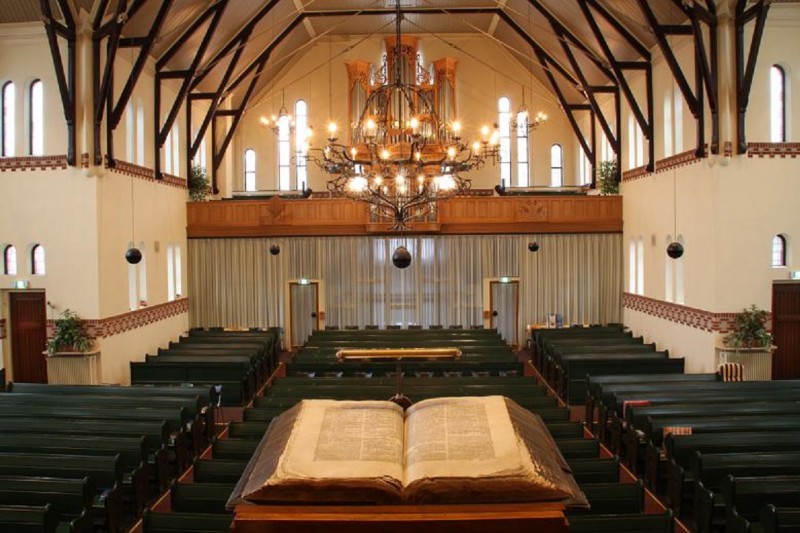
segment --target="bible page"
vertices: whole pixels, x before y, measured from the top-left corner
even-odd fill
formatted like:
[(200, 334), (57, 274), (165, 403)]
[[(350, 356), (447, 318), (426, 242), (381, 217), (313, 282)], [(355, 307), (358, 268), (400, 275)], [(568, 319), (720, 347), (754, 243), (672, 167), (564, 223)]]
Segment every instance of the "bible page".
[(305, 401), (284, 453), (279, 462), (277, 479), (320, 479), (343, 480), (361, 478), (380, 478), (400, 486), (403, 478), (403, 409), (391, 402), (371, 401), (350, 401), (312, 400)]
[(526, 459), (529, 464), (531, 459), (521, 452), (520, 444), (509, 416), (504, 398), (500, 396), (485, 397), (440, 398), (423, 401), (409, 408), (406, 413), (405, 485), (423, 478), (451, 477), (472, 478), (499, 476), (503, 477), (524, 474)]

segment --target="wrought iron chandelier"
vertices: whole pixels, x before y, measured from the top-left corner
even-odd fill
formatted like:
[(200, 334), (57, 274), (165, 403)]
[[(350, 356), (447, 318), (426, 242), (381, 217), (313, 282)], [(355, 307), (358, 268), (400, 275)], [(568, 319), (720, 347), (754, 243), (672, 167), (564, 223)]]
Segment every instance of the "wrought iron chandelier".
[(331, 176), (326, 188), (333, 193), (370, 204), (372, 214), (391, 222), (390, 230), (406, 230), (412, 220), (428, 220), (435, 211), (437, 202), (450, 198), (469, 189), (472, 181), (460, 175), (489, 161), (496, 163), (498, 159), (498, 133), (485, 126), (481, 129), (482, 139), (470, 145), (462, 141), (461, 124), (457, 121), (443, 123), (436, 111), (431, 96), (417, 84), (404, 82), (401, 73), (401, 22), (403, 17), (399, 0), (395, 0), (396, 36), (394, 55), (394, 78), (371, 91), (352, 130), (351, 145), (340, 143), (337, 137), (337, 125), (329, 124), (327, 143), (324, 148), (311, 150), (309, 158)]

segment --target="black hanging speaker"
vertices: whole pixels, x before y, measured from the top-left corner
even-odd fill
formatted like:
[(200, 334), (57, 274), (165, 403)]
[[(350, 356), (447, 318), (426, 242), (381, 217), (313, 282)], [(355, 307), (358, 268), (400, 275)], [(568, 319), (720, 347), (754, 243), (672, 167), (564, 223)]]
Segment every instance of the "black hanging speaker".
[(673, 242), (668, 245), (666, 251), (668, 256), (674, 259), (680, 258), (684, 253), (684, 248), (682, 244), (678, 242)]
[(539, 243), (535, 241), (532, 241), (528, 243), (528, 250), (531, 252), (535, 252), (539, 251), (540, 247)]
[(392, 262), (395, 267), (402, 269), (406, 268), (411, 265), (412, 257), (409, 251), (403, 246), (399, 246), (394, 252), (392, 256)]
[(142, 253), (138, 248), (132, 247), (126, 251), (125, 256), (126, 261), (130, 264), (134, 265), (139, 263), (142, 259)]
[(274, 244), (270, 246), (269, 251), (271, 255), (278, 255), (280, 252), (280, 246), (276, 244)]

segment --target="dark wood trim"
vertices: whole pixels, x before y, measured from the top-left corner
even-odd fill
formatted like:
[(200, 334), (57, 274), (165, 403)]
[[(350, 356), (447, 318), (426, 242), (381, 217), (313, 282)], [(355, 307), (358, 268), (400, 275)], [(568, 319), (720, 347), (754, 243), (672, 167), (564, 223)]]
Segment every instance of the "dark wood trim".
[[(736, 13), (735, 26), (736, 36), (735, 40), (736, 60), (737, 106), (738, 110), (737, 121), (737, 154), (743, 154), (747, 152), (746, 128), (746, 115), (754, 73), (767, 16), (771, 3), (761, 0), (745, 12), (746, 1), (738, 0), (736, 7)], [(744, 33), (745, 25), (754, 18), (756, 19), (745, 66), (744, 40)]]

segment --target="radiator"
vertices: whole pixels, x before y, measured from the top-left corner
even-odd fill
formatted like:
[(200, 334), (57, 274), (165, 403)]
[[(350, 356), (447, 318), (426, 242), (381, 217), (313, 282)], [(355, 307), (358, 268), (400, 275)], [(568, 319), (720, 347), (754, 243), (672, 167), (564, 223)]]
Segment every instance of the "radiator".
[(744, 381), (764, 381), (772, 379), (772, 362), (773, 350), (745, 348), (746, 349), (733, 350), (726, 348), (717, 348), (716, 355), (716, 368), (718, 369), (720, 364), (727, 363), (739, 363), (742, 365)]
[(47, 357), (48, 384), (83, 384), (90, 385), (99, 384), (99, 352), (91, 352), (86, 354), (60, 355)]

